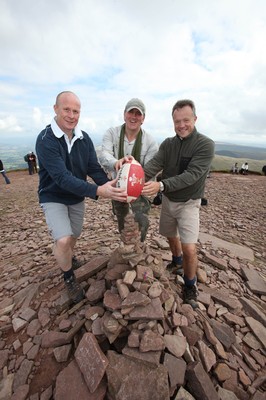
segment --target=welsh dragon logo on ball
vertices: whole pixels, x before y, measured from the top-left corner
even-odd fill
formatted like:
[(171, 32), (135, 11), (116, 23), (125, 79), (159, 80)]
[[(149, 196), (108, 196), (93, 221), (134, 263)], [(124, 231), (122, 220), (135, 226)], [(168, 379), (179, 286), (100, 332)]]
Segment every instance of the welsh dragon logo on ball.
[(135, 160), (130, 160), (129, 162), (125, 163), (119, 171), (118, 174), (117, 187), (125, 189), (127, 193), (127, 202), (129, 203), (137, 199), (140, 195), (142, 191), (145, 181), (144, 171), (140, 163)]

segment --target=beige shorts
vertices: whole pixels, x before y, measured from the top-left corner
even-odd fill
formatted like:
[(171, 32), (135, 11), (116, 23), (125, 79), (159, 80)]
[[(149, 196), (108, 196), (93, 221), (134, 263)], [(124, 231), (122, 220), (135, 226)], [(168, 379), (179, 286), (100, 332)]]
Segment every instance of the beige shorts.
[(159, 230), (160, 234), (166, 237), (180, 237), (181, 243), (185, 243), (188, 244), (193, 243), (197, 243), (199, 234), (199, 211), (201, 203), (201, 199), (192, 200), (192, 199), (185, 202), (173, 202), (168, 199), (164, 194), (162, 197), (162, 206), (160, 218)]

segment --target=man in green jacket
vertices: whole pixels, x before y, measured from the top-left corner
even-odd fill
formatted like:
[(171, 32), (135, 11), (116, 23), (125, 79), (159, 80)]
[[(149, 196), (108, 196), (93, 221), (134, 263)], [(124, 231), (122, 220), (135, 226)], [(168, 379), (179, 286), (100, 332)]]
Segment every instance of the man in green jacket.
[[(209, 171), (214, 154), (214, 142), (196, 130), (195, 125), (197, 118), (194, 102), (190, 100), (180, 100), (173, 106), (172, 115), (176, 136), (168, 138), (161, 143), (158, 153), (144, 166), (146, 181), (142, 194), (148, 196), (154, 195), (159, 191), (163, 193), (159, 232), (167, 237), (173, 257), (171, 265), (177, 264), (177, 260), (180, 237), (183, 254), (184, 283), (183, 294), (184, 302), (190, 304), (194, 308), (198, 307), (197, 298), (196, 275), (198, 262), (197, 251), (197, 244), (199, 232), (199, 211), (202, 198), (204, 194), (205, 181)], [(148, 180), (155, 176), (159, 171), (162, 171), (162, 180), (158, 182)]]

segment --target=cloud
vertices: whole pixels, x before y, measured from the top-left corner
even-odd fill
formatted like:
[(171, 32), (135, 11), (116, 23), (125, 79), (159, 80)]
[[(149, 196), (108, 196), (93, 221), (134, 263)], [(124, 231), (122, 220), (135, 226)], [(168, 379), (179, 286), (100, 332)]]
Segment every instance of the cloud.
[(20, 132), (22, 131), (22, 127), (18, 125), (18, 123), (16, 117), (10, 115), (4, 118), (0, 118), (0, 131), (7, 132), (5, 133), (14, 132)]
[[(34, 134), (53, 118), (53, 106), (56, 95), (63, 90), (71, 90), (78, 94), (82, 102), (81, 124), (83, 129), (94, 132), (100, 137), (109, 126), (122, 123), (124, 104), (132, 97), (140, 97), (146, 103), (147, 111), (144, 127), (159, 139), (174, 134), (171, 119), (171, 108), (178, 98), (191, 98), (195, 101), (198, 112), (197, 129), (217, 140), (224, 139), (244, 143), (257, 141), (266, 146), (265, 136), (266, 132), (262, 108), (266, 101), (265, 87), (266, 81), (266, 56), (263, 51), (266, 34), (266, 4), (261, 0), (255, 2), (243, 0), (240, 7), (239, 2), (226, 0), (220, 2), (192, 0), (182, 4), (175, 0), (138, 0), (132, 1), (105, 0), (97, 1), (40, 0), (33, 2), (29, 0), (1, 0), (0, 29), (0, 45), (2, 62), (0, 66), (0, 88), (2, 95), (0, 99), (1, 121), (14, 118), (25, 133)], [(4, 133), (4, 125), (0, 123), (0, 131)]]

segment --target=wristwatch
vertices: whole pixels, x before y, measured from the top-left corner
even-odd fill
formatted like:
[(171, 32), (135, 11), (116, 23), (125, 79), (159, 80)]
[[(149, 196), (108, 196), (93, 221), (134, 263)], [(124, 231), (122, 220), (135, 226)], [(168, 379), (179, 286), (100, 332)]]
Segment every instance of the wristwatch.
[(160, 187), (159, 185), (160, 192), (163, 192), (165, 188), (164, 185), (164, 184), (161, 180), (159, 183)]

